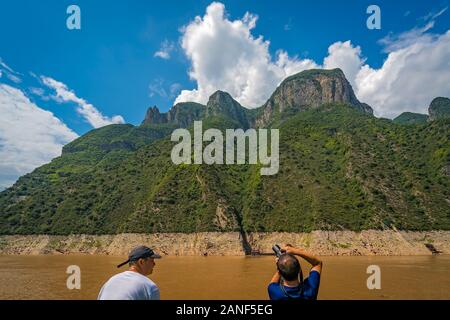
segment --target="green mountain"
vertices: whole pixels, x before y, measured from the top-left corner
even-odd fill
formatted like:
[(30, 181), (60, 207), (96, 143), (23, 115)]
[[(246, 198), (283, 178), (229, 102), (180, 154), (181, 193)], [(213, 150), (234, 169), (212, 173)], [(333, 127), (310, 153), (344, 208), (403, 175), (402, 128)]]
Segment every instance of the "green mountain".
[[(0, 193), (0, 234), (61, 234), (82, 233), (91, 234), (222, 231), (267, 231), (298, 232), (316, 230), (354, 230), (394, 228), (408, 230), (450, 229), (450, 119), (446, 118), (412, 126), (401, 125), (389, 120), (375, 118), (369, 106), (357, 100), (350, 85), (340, 70), (309, 70), (285, 79), (263, 107), (253, 110), (244, 108), (226, 93), (219, 91), (212, 95), (206, 106), (193, 103), (178, 104), (165, 114), (155, 108), (150, 108), (141, 126), (113, 125), (92, 131), (65, 146), (60, 157), (22, 177), (10, 188)], [(175, 128), (184, 127), (192, 129), (193, 120), (203, 120), (203, 127), (226, 128), (265, 127), (280, 129), (280, 172), (272, 176), (260, 176), (261, 165), (174, 165), (169, 157), (175, 143), (170, 141), (170, 135)]]
[(393, 120), (395, 123), (404, 124), (422, 124), (428, 121), (432, 121), (440, 119), (444, 119), (450, 117), (450, 99), (443, 97), (436, 97), (431, 103), (428, 109), (429, 116), (423, 114), (408, 112), (404, 112), (397, 117)]
[(422, 124), (427, 122), (428, 118), (428, 116), (423, 114), (408, 112), (404, 112), (394, 119), (392, 120), (396, 123), (403, 124)]

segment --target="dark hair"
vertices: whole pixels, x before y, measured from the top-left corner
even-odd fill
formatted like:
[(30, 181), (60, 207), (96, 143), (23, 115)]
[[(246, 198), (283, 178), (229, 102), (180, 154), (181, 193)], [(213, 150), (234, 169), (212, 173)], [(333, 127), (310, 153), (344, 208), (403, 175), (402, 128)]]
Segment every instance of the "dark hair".
[(281, 275), (285, 280), (290, 281), (297, 279), (300, 271), (300, 264), (297, 258), (294, 256), (290, 254), (283, 254), (279, 259), (277, 263), (277, 266), (279, 271)]
[(129, 267), (134, 266), (132, 265), (137, 265), (139, 260), (142, 259), (146, 260), (149, 258), (147, 257), (145, 258), (140, 258), (137, 260), (133, 260), (129, 262)]

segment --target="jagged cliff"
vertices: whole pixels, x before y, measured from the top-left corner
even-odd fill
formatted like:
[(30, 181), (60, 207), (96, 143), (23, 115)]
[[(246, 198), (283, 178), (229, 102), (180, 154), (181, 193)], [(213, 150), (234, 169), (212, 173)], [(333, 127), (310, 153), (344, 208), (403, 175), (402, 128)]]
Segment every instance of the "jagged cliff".
[(365, 112), (369, 114), (373, 114), (373, 110), (369, 105), (359, 102), (355, 95), (351, 86), (341, 69), (325, 70), (318, 70), (314, 69), (305, 71), (289, 77), (282, 82), (262, 108), (261, 114), (256, 120), (256, 126), (265, 126), (278, 115), (290, 110), (291, 114), (300, 111), (304, 111), (329, 103), (346, 104), (358, 110)]
[(439, 119), (444, 119), (450, 117), (450, 100), (449, 98), (441, 97), (437, 97), (432, 101), (428, 110), (429, 112), (429, 120), (431, 121)]

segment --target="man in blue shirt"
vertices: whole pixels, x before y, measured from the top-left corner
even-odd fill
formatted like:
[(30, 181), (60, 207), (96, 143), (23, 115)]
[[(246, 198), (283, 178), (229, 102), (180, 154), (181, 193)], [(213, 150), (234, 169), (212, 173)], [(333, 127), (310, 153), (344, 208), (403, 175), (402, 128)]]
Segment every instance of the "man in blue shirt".
[[(320, 282), (320, 276), (322, 269), (322, 261), (311, 254), (299, 248), (295, 248), (290, 245), (286, 245), (282, 249), (283, 254), (277, 260), (277, 271), (273, 277), (268, 287), (269, 296), (271, 300), (316, 300), (317, 298)], [(304, 281), (299, 261), (295, 256), (299, 256), (304, 259), (312, 265), (309, 275)]]

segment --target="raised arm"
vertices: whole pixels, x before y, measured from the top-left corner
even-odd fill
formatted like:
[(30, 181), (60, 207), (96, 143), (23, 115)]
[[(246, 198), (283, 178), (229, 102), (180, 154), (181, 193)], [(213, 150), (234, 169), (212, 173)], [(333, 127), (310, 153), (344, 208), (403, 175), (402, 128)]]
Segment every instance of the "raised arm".
[(290, 245), (285, 245), (282, 249), (287, 253), (300, 256), (302, 258), (308, 262), (312, 265), (312, 269), (310, 269), (318, 272), (321, 273), (322, 267), (322, 261), (315, 256), (308, 252), (300, 248), (296, 248)]
[(281, 276), (279, 272), (280, 271), (277, 271), (272, 278), (270, 282), (271, 283), (279, 283), (280, 281)]

